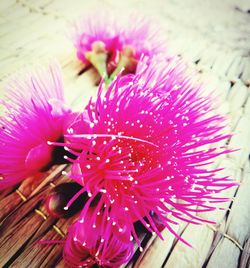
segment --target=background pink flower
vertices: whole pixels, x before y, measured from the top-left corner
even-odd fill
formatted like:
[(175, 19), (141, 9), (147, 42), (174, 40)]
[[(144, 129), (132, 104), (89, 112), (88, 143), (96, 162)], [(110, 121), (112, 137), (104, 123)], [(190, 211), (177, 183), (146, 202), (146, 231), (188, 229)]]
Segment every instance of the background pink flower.
[(98, 71), (100, 75), (117, 75), (125, 67), (125, 73), (131, 73), (135, 72), (136, 66), (138, 61), (143, 55), (150, 56), (166, 52), (166, 43), (164, 35), (154, 23), (153, 21), (137, 14), (129, 14), (126, 18), (120, 15), (115, 15), (109, 12), (100, 12), (98, 11), (87, 16), (75, 23), (71, 35), (77, 51), (78, 58), (86, 64), (92, 64)]
[(47, 144), (48, 141), (63, 141), (64, 130), (72, 116), (70, 111), (64, 107), (64, 101), (62, 80), (59, 66), (55, 65), (51, 65), (48, 70), (40, 70), (35, 74), (28, 75), (23, 79), (13, 78), (7, 87), (5, 99), (2, 103), (5, 109), (3, 114), (0, 118), (0, 125), (2, 129), (0, 133), (0, 174), (4, 177), (0, 182), (0, 190), (13, 185), (30, 176), (35, 176), (48, 169), (52, 164), (55, 158), (59, 158), (58, 152), (54, 151), (55, 147)]
[(111, 55), (118, 53), (117, 52), (121, 49), (121, 45), (118, 38), (121, 34), (121, 29), (117, 28), (117, 22), (114, 17), (110, 14), (108, 15), (101, 12), (99, 13), (95, 13), (81, 19), (74, 24), (73, 29), (71, 34), (73, 39), (74, 45), (77, 50), (77, 55), (79, 59), (86, 63), (89, 61), (86, 57), (86, 53), (92, 51), (92, 47), (95, 42), (98, 42), (103, 45), (103, 50)]

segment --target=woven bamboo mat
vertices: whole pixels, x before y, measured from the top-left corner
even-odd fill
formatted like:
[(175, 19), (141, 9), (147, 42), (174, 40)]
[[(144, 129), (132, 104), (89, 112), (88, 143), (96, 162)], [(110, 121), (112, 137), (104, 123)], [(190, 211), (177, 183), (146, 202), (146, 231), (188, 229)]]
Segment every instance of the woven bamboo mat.
[[(56, 57), (62, 66), (67, 99), (69, 103), (77, 99), (81, 105), (96, 91), (93, 79), (93, 69), (79, 75), (82, 66), (76, 59), (71, 43), (65, 36), (69, 22), (84, 11), (98, 8), (107, 7), (124, 13), (128, 10), (139, 11), (154, 16), (161, 23), (169, 38), (169, 45), (186, 60), (188, 64), (200, 72), (201, 80), (209, 82), (209, 87), (216, 89), (220, 97), (220, 105), (219, 110), (229, 118), (227, 131), (235, 133), (228, 143), (229, 148), (242, 148), (237, 152), (220, 158), (214, 165), (225, 167), (225, 174), (233, 177), (241, 183), (238, 189), (229, 189), (226, 194), (234, 199), (231, 204), (224, 204), (225, 210), (220, 210), (202, 216), (219, 222), (216, 226), (207, 225), (195, 226), (188, 224), (181, 224), (176, 231), (194, 247), (190, 248), (175, 239), (167, 230), (163, 232), (165, 242), (154, 236), (143, 236), (143, 252), (136, 251), (134, 259), (123, 267), (134, 267), (197, 268), (201, 267), (216, 268), (250, 267), (250, 166), (249, 162), (250, 142), (250, 29), (250, 1), (239, 1), (227, 0), (223, 1), (209, 0), (200, 1), (196, 0), (183, 1), (179, 0), (166, 1), (160, 0), (149, 1), (145, 0), (114, 1), (58, 0), (0, 0), (0, 94), (10, 74), (35, 64), (41, 65)], [(0, 194), (0, 267), (64, 267), (61, 257), (62, 245), (41, 245), (36, 242), (42, 240), (60, 240), (65, 236), (68, 227), (73, 220), (56, 220), (48, 216), (43, 205), (43, 197), (57, 184), (68, 180), (62, 173), (66, 166), (58, 166), (49, 171), (44, 180), (32, 182), (28, 179), (21, 184), (18, 189), (11, 189)]]

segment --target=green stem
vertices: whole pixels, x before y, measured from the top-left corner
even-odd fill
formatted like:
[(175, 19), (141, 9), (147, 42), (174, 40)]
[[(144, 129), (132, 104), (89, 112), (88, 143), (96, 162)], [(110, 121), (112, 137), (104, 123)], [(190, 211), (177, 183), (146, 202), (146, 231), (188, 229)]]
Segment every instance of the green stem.
[(113, 81), (115, 77), (125, 69), (131, 69), (132, 66), (136, 64), (136, 61), (133, 56), (134, 56), (134, 53), (133, 48), (132, 48), (128, 46), (123, 49), (120, 54), (120, 59), (116, 68), (110, 76), (109, 80)]
[(107, 75), (106, 64), (107, 57), (106, 53), (102, 52), (90, 51), (91, 52), (87, 52), (85, 55), (88, 60), (95, 68), (98, 72), (100, 76), (105, 78), (109, 75)]
[(130, 59), (127, 55), (121, 54), (119, 62), (116, 68), (110, 76), (109, 80), (113, 81), (116, 76), (120, 73), (128, 66), (130, 62)]

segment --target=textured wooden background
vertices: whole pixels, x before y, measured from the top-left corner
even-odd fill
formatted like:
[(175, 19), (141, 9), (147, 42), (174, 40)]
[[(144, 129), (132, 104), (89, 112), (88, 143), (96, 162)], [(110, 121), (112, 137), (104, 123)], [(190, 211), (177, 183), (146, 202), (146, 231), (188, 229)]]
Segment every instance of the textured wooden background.
[[(43, 65), (56, 58), (62, 64), (67, 101), (76, 105), (86, 103), (88, 96), (96, 92), (91, 69), (80, 76), (78, 74), (82, 67), (76, 59), (74, 50), (66, 34), (70, 21), (88, 10), (107, 8), (123, 13), (133, 10), (153, 16), (165, 30), (169, 40), (169, 47), (184, 58), (189, 65), (200, 71), (200, 80), (208, 82), (209, 88), (215, 88), (219, 95), (219, 110), (229, 118), (228, 130), (236, 134), (229, 141), (229, 148), (242, 148), (236, 153), (222, 157), (213, 165), (225, 167), (225, 174), (233, 177), (241, 183), (239, 187), (227, 191), (227, 196), (233, 197), (233, 203), (224, 205), (226, 210), (220, 210), (202, 216), (219, 221), (217, 226), (206, 225), (196, 226), (182, 223), (177, 230), (194, 248), (190, 248), (175, 239), (168, 231), (164, 231), (165, 242), (156, 237), (145, 237), (143, 241), (144, 251), (140, 254), (136, 251), (135, 258), (125, 267), (137, 267), (196, 268), (201, 267), (218, 268), (250, 267), (250, 167), (249, 163), (250, 141), (250, 100), (249, 96), (250, 74), (250, 1), (231, 0), (187, 0), (164, 0), (128, 0), (124, 1), (98, 0), (36, 0), (0, 0), (0, 94), (11, 74), (38, 64)], [(61, 220), (57, 221), (47, 215), (43, 207), (42, 199), (55, 185), (68, 179), (60, 174), (67, 167), (59, 166), (50, 171), (43, 182), (35, 182), (25, 181), (16, 191), (11, 190), (0, 193), (0, 267), (64, 267), (61, 257), (62, 245), (45, 246), (37, 243), (40, 239), (63, 239), (70, 221)]]

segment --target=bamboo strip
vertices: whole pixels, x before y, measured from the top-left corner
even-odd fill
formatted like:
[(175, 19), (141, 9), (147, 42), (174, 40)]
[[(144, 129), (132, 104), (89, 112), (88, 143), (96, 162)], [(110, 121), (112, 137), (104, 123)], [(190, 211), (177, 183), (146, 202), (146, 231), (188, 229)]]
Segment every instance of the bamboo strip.
[(239, 268), (241, 268), (250, 267), (250, 238), (248, 238), (245, 243), (243, 251), (240, 258), (239, 264)]
[(246, 86), (239, 80), (233, 85), (233, 86), (230, 91), (228, 97), (228, 98), (230, 105), (230, 109), (232, 114), (234, 113), (243, 106), (243, 105), (246, 101), (249, 94), (248, 95), (248, 90)]
[(0, 208), (0, 222), (16, 207), (23, 201), (21, 197), (15, 192), (6, 197), (1, 199)]
[[(8, 188), (4, 190), (1, 192), (0, 193), (0, 200), (1, 200), (10, 194), (15, 190), (14, 187), (9, 187), (11, 188)], [(0, 179), (1, 181), (1, 177)]]
[(37, 231), (37, 230), (41, 225), (43, 221), (39, 215), (33, 215), (32, 213), (27, 215), (17, 225), (10, 227), (9, 228), (5, 230), (4, 234), (1, 238), (0, 245), (1, 250), (0, 252), (0, 256), (1, 264), (3, 265), (9, 261), (17, 252), (22, 250), (22, 249), (29, 240)]
[[(54, 246), (44, 245), (37, 244), (39, 240), (58, 240), (62, 239), (67, 231), (69, 226), (74, 221), (74, 217), (69, 220), (62, 219), (56, 224), (56, 220), (44, 214), (44, 209), (43, 207), (39, 209), (35, 209), (36, 215), (43, 221), (41, 225), (36, 227), (36, 231), (30, 237), (29, 233), (22, 234), (22, 236), (27, 238), (28, 240), (27, 244), (23, 253), (22, 251), (18, 253), (17, 249), (13, 246), (11, 253), (14, 257), (16, 255), (12, 252), (16, 251), (18, 254), (12, 265), (15, 267), (19, 267), (21, 264), (25, 266), (27, 261), (27, 263), (34, 262), (35, 267), (41, 267), (40, 262), (46, 259), (52, 262), (57, 262), (60, 257), (61, 257), (61, 253), (62, 245), (59, 245), (59, 247)], [(19, 223), (13, 226), (13, 229), (19, 228)], [(51, 228), (50, 235), (45, 234)], [(53, 247), (54, 250), (51, 256), (50, 251)], [(47, 248), (43, 251), (41, 251), (41, 245), (43, 249), (45, 247)], [(31, 219), (38, 219), (34, 215)], [(7, 238), (10, 236), (7, 232)], [(24, 221), (25, 226), (28, 224)], [(1, 241), (5, 242), (5, 239), (1, 240)], [(11, 256), (7, 254), (8, 258)], [(22, 243), (19, 244), (22, 246)], [(8, 231), (10, 230), (8, 227)], [(47, 246), (49, 250), (48, 252)], [(54, 253), (57, 252), (57, 254)]]
[(47, 171), (47, 177), (44, 173), (45, 180), (41, 180), (44, 178), (42, 177), (38, 179), (34, 180), (34, 178), (29, 178), (24, 181), (23, 182), (17, 190), (18, 191), (14, 192), (7, 196), (3, 199), (2, 200), (0, 204), (0, 220), (1, 222), (4, 218), (6, 216), (12, 211), (20, 204), (28, 198), (30, 198), (38, 193), (47, 183), (53, 179), (55, 180), (58, 179), (58, 175), (60, 176), (62, 171), (67, 166), (63, 165), (56, 168), (52, 168), (48, 173)]
[(232, 61), (232, 52), (230, 51), (224, 51), (226, 52), (220, 51), (219, 55), (218, 56), (215, 61), (214, 65), (212, 66), (212, 70), (215, 75), (219, 77), (225, 77), (227, 71)]
[(238, 55), (234, 60), (232, 64), (229, 68), (227, 72), (227, 76), (229, 79), (229, 80), (233, 81), (237, 81), (240, 76), (241, 73), (243, 72), (244, 64), (242, 59), (242, 55)]
[(240, 255), (240, 251), (232, 242), (225, 238), (222, 238), (221, 242), (218, 245), (212, 255), (206, 267), (209, 268), (220, 267), (224, 267), (233, 268), (237, 267), (238, 261), (238, 259)]
[[(229, 208), (231, 202), (224, 202), (226, 203), (221, 203), (217, 205), (219, 208), (213, 211), (205, 213), (198, 213), (196, 214), (204, 219), (214, 221), (218, 223), (221, 223), (228, 212), (228, 208)], [(220, 172), (220, 177), (229, 176), (239, 182), (240, 182), (241, 176), (241, 170), (235, 163), (232, 159), (228, 158), (224, 159), (219, 165), (225, 169)], [(218, 197), (222, 197), (233, 198), (237, 189), (237, 187), (233, 187), (222, 192), (217, 195)]]
[(201, 267), (205, 260), (208, 252), (213, 240), (213, 232), (204, 225), (196, 226), (192, 225), (188, 225), (183, 234), (182, 238), (192, 245), (193, 248), (189, 247), (183, 243), (179, 241), (176, 245), (169, 258), (163, 268), (168, 268), (172, 267), (179, 268), (185, 267), (186, 268)]
[(250, 118), (249, 118), (244, 115), (239, 120), (234, 132), (235, 134), (231, 139), (228, 146), (231, 149), (239, 148), (240, 150), (229, 155), (230, 158), (233, 159), (238, 166), (243, 167), (243, 165), (248, 157), (249, 153), (249, 147), (250, 145), (248, 141), (249, 141), (250, 133), (250, 128), (248, 127), (250, 124)]
[[(243, 251), (243, 247), (242, 246), (239, 242), (234, 239), (236, 238), (231, 237), (231, 236), (224, 232), (220, 231), (220, 229), (224, 229), (223, 230), (225, 229), (225, 221), (222, 223), (224, 224), (219, 226), (219, 229), (216, 228), (212, 225), (208, 225), (206, 226), (215, 232), (221, 235), (219, 236), (222, 237), (226, 238), (230, 241), (242, 251)], [(223, 228), (222, 227), (223, 225)], [(212, 246), (211, 247), (212, 249)]]
[[(161, 240), (159, 237), (155, 237), (151, 244), (148, 248), (143, 256), (139, 258), (135, 265), (136, 268), (139, 267), (147, 268), (156, 267), (161, 267), (172, 246), (174, 241), (175, 237), (174, 235), (170, 233), (168, 229), (166, 229), (162, 232), (162, 236), (163, 236), (165, 240)], [(179, 226), (172, 226), (175, 231), (178, 232), (178, 230)]]
[(198, 66), (201, 70), (206, 71), (211, 69), (215, 62), (217, 58), (218, 54), (219, 53), (215, 51), (219, 48), (215, 49), (210, 49), (203, 52), (205, 52), (198, 64)]
[[(214, 251), (208, 263), (207, 267), (224, 267), (237, 267), (238, 259), (240, 255), (240, 250), (242, 250), (242, 245), (244, 241), (244, 237), (249, 234), (249, 205), (249, 176), (249, 163), (247, 162), (245, 169), (244, 173), (242, 174), (243, 182), (241, 185), (233, 206), (226, 224), (228, 233), (228, 235), (224, 237)], [(245, 256), (249, 254), (249, 252), (244, 252)], [(230, 245), (230, 241), (227, 240), (229, 237), (232, 243)], [(231, 258), (227, 258), (228, 255)], [(238, 212), (241, 211), (241, 213)]]
[(21, 202), (12, 212), (8, 214), (8, 216), (3, 219), (0, 223), (0, 232), (1, 236), (0, 239), (3, 239), (5, 235), (7, 230), (12, 227), (19, 222), (32, 211), (36, 208), (37, 208), (43, 197), (43, 195), (44, 193), (41, 194), (25, 202)]
[[(53, 236), (49, 237), (47, 236), (47, 232), (55, 222), (55, 219), (50, 219), (44, 220), (35, 233), (29, 239), (28, 243), (23, 252), (19, 253), (17, 257), (12, 264), (12, 267), (27, 267), (32, 264), (33, 261), (41, 261), (46, 256), (51, 249), (49, 245), (47, 245), (39, 244), (39, 241), (45, 239), (45, 236), (49, 240), (51, 240), (57, 238), (58, 240), (61, 238), (60, 235), (55, 235), (54, 231), (53, 233), (54, 237)], [(40, 252), (44, 253), (40, 255), (39, 252)], [(33, 267), (40, 267), (38, 266), (30, 266)], [(42, 259), (42, 255), (44, 255), (44, 256)], [(27, 238), (28, 234), (26, 234)]]
[(213, 239), (212, 244), (207, 254), (207, 255), (206, 259), (204, 263), (204, 267), (205, 267), (211, 256), (216, 248), (220, 242), (223, 236), (223, 232), (220, 230), (224, 230), (225, 228), (225, 221), (223, 221), (220, 225), (216, 227), (212, 225), (207, 225), (207, 228), (209, 228), (214, 231), (214, 235)]
[(243, 72), (241, 78), (244, 83), (248, 86), (250, 85), (250, 70), (249, 57), (246, 57), (245, 60), (245, 64)]
[[(61, 253), (62, 251), (64, 238), (63, 238), (67, 232), (68, 228), (75, 220), (77, 216), (66, 220), (61, 218), (55, 225), (55, 220), (51, 217), (46, 218), (44, 221), (44, 227), (39, 233), (37, 233), (33, 239), (32, 244), (31, 242), (25, 252), (25, 255), (20, 255), (14, 264), (18, 265), (24, 265), (23, 262), (24, 260), (33, 267), (48, 267), (48, 265), (53, 266), (61, 259)], [(47, 245), (36, 244), (41, 239), (46, 241), (55, 240), (61, 240), (63, 244)], [(40, 211), (44, 210), (43, 208), (39, 208)], [(42, 234), (42, 230), (46, 233)]]
[(242, 174), (242, 181), (237, 194), (237, 197), (234, 202), (230, 213), (227, 222), (227, 226), (226, 226), (228, 234), (233, 237), (242, 245), (245, 241), (245, 237), (249, 236), (250, 230), (250, 198), (249, 200), (250, 192), (250, 168), (249, 161), (247, 161), (244, 170)]
[(248, 97), (248, 98), (245, 105), (244, 109), (244, 113), (246, 117), (250, 118), (250, 97)]

